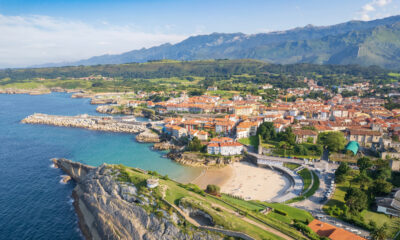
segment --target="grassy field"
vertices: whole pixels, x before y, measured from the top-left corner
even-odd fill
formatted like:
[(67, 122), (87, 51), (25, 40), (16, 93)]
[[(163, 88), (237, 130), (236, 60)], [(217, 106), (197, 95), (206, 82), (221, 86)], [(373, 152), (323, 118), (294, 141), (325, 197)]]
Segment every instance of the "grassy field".
[(266, 206), (271, 208), (278, 209), (287, 213), (288, 214), (287, 217), (292, 220), (297, 220), (305, 222), (310, 221), (311, 221), (314, 219), (310, 213), (306, 211), (283, 204), (279, 203), (271, 203), (261, 202), (262, 205)]
[(312, 181), (311, 171), (306, 168), (305, 168), (298, 172), (298, 173), (301, 177), (303, 181), (303, 192), (302, 190), (303, 194), (310, 186)]
[(300, 165), (295, 163), (284, 163), (284, 165), (285, 167), (290, 169), (293, 170), (299, 167), (300, 167)]
[[(302, 221), (306, 223), (314, 218), (308, 213), (308, 212), (285, 205), (281, 204), (272, 204), (259, 201), (248, 201), (231, 197), (223, 194), (221, 198), (224, 202), (228, 203), (235, 208), (243, 212), (246, 212), (247, 216), (251, 217), (254, 220), (259, 222), (270, 226), (296, 239), (304, 239), (304, 236), (294, 229), (292, 225), (294, 222), (294, 220)], [(267, 207), (271, 207), (275, 209), (267, 214), (265, 214), (259, 212)]]
[[(388, 226), (389, 235), (393, 236), (396, 232), (400, 230), (400, 218), (391, 218), (384, 214), (379, 213), (368, 210), (363, 210), (360, 214), (364, 221), (367, 225), (371, 220), (376, 222), (377, 226), (379, 227), (386, 223)], [(344, 198), (347, 190), (350, 186), (350, 181), (352, 178), (352, 176), (347, 176), (346, 180), (342, 183), (336, 185), (336, 189), (332, 197), (323, 208), (324, 211), (327, 212), (328, 208), (336, 205), (342, 210), (345, 204)], [(353, 187), (357, 187), (357, 185), (353, 184)]]
[(256, 147), (258, 146), (258, 137), (256, 136), (251, 136), (248, 138), (243, 138), (238, 140), (238, 142), (239, 142), (245, 145), (248, 145)]
[(303, 196), (306, 198), (310, 197), (310, 196), (314, 195), (314, 193), (318, 190), (320, 185), (320, 181), (318, 175), (313, 171), (311, 172), (313, 176), (313, 184), (310, 189), (306, 192), (305, 192)]

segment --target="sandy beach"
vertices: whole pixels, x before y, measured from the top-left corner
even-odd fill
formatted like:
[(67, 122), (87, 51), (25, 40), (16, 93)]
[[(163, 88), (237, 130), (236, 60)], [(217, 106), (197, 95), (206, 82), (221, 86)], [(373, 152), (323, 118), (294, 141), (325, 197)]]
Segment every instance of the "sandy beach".
[(210, 168), (204, 169), (204, 171), (195, 179), (191, 182), (199, 186), (200, 188), (205, 189), (208, 184), (214, 184), (220, 186), (226, 185), (229, 180), (233, 177), (234, 173), (234, 169), (231, 165), (220, 168)]
[(215, 184), (221, 187), (221, 192), (231, 194), (236, 196), (240, 196), (247, 200), (254, 199), (264, 201), (268, 201), (285, 192), (290, 185), (289, 180), (278, 172), (269, 169), (257, 167), (247, 162), (237, 162), (223, 168), (214, 168), (205, 170), (200, 176), (196, 178), (193, 182), (203, 188), (204, 188), (209, 184)]

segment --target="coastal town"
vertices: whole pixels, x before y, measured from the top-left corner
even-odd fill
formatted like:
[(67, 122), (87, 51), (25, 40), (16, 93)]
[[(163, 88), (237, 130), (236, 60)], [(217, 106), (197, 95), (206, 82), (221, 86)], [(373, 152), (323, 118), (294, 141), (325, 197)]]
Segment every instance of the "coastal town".
[(34, 239), (39, 240), (297, 240), (400, 240), (400, 0), (303, 1), (133, 1), (84, 0), (78, 1), (4, 1), (0, 3), (0, 136), (0, 240)]
[[(241, 199), (284, 203), (311, 212), (317, 219), (310, 223), (309, 227), (322, 236), (327, 231), (323, 225), (329, 226), (331, 232), (340, 232), (339, 237), (325, 236), (331, 239), (340, 239), (347, 234), (349, 239), (368, 238), (372, 223), (353, 223), (359, 214), (350, 211), (346, 217), (336, 213), (341, 206), (334, 202), (349, 201), (345, 199), (338, 200), (338, 186), (344, 186), (362, 177), (369, 181), (369, 188), (374, 189), (374, 183), (385, 189), (376, 190), (376, 199), (368, 215), (385, 214), (388, 223), (400, 216), (399, 194), (400, 190), (383, 178), (373, 179), (365, 175), (353, 176), (366, 167), (361, 162), (368, 162), (367, 167), (376, 171), (388, 171), (394, 174), (400, 170), (400, 144), (399, 139), (400, 109), (387, 109), (387, 101), (378, 94), (369, 94), (383, 87), (396, 87), (396, 85), (386, 86), (373, 86), (368, 82), (342, 86), (333, 90), (319, 86), (311, 79), (304, 78), (308, 88), (278, 89), (269, 84), (258, 86), (263, 91), (273, 90), (279, 93), (274, 100), (265, 101), (262, 96), (247, 94), (233, 94), (229, 97), (218, 94), (218, 87), (208, 87), (204, 95), (190, 95), (186, 92), (146, 92), (142, 91), (95, 93), (79, 90), (72, 94), (71, 98), (90, 98), (91, 104), (98, 104), (97, 111), (102, 114), (115, 114), (119, 116), (55, 116), (37, 113), (22, 120), (24, 123), (86, 128), (99, 131), (108, 131), (137, 134), (136, 141), (154, 143), (154, 150), (170, 150), (166, 156), (182, 164), (208, 168), (192, 182), (203, 188), (213, 185), (220, 185), (222, 192)], [(152, 101), (153, 96), (162, 96), (164, 100)], [(6, 89), (4, 93), (18, 93)], [(274, 182), (274, 187), (268, 187), (269, 182)], [(246, 185), (246, 179), (254, 179)], [(398, 232), (391, 226), (393, 234)], [(139, 121), (136, 118), (149, 119)], [(233, 173), (235, 178), (229, 177)]]

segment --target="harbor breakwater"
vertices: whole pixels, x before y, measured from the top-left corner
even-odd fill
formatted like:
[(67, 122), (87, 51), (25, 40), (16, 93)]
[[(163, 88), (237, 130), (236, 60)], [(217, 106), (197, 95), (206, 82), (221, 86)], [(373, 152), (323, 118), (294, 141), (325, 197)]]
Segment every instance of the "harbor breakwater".
[(83, 128), (92, 130), (113, 132), (128, 133), (136, 134), (144, 131), (148, 128), (145, 126), (149, 123), (133, 122), (125, 122), (122, 120), (118, 120), (111, 117), (95, 116), (91, 116), (86, 114), (75, 116), (63, 116), (43, 114), (39, 113), (36, 113), (25, 118), (21, 121), (22, 123), (35, 124), (39, 124), (68, 127)]

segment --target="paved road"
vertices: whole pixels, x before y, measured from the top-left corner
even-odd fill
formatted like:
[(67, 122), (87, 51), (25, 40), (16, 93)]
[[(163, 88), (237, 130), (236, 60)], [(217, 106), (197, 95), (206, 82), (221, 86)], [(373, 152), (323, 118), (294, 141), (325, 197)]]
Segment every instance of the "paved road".
[(328, 189), (328, 186), (332, 179), (334, 179), (334, 173), (323, 173), (318, 175), (320, 180), (320, 187), (314, 195), (303, 201), (290, 204), (291, 206), (303, 209), (309, 212), (315, 217), (320, 217), (320, 220), (328, 223), (345, 229), (349, 231), (352, 230), (357, 230), (361, 233), (360, 236), (367, 237), (369, 236), (369, 232), (357, 227), (353, 225), (342, 221), (336, 218), (330, 216), (325, 213), (322, 209), (324, 205), (325, 205), (327, 201), (322, 201), (325, 193)]
[(303, 160), (288, 158), (277, 157), (262, 155), (250, 152), (248, 152), (248, 154), (257, 158), (258, 159), (260, 159), (272, 161), (278, 161), (288, 163), (304, 164), (304, 162)]
[[(334, 172), (338, 165), (338, 164), (329, 163), (329, 151), (325, 150), (322, 157), (320, 162), (314, 164), (321, 167), (323, 166), (323, 170), (319, 174), (317, 171), (320, 181), (320, 187), (314, 195), (303, 201), (290, 204), (290, 205), (298, 208), (303, 209), (311, 213), (314, 217), (319, 216), (322, 218), (320, 220), (328, 223), (345, 229), (349, 231), (354, 230), (359, 230), (357, 234), (366, 238), (369, 236), (369, 232), (353, 225), (330, 216), (325, 213), (322, 208), (326, 203), (328, 201), (322, 201), (325, 193), (328, 191), (328, 186), (334, 177)], [(304, 161), (301, 160), (267, 156), (249, 152), (249, 154), (259, 159), (263, 159), (271, 161), (277, 161), (289, 163), (295, 163), (303, 165)], [(310, 170), (318, 170), (315, 168), (310, 168)]]

